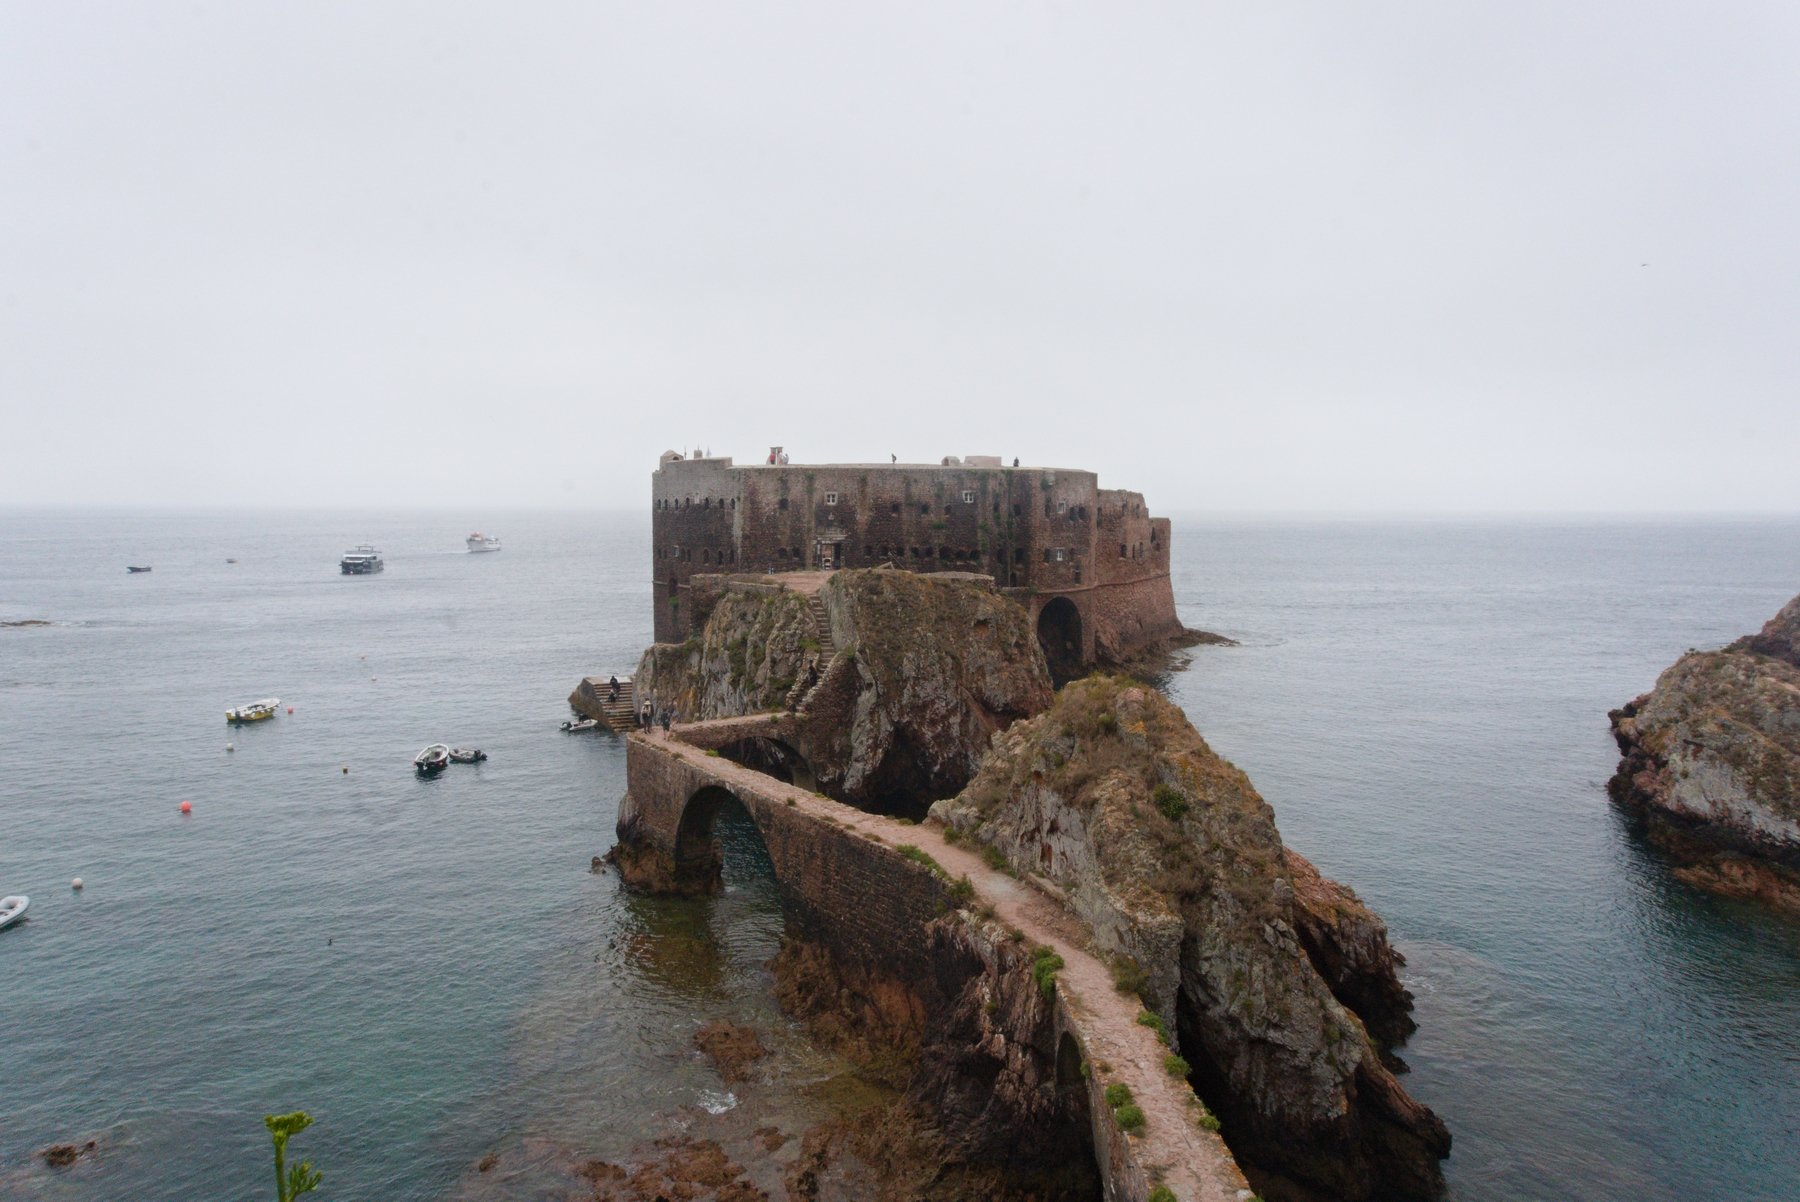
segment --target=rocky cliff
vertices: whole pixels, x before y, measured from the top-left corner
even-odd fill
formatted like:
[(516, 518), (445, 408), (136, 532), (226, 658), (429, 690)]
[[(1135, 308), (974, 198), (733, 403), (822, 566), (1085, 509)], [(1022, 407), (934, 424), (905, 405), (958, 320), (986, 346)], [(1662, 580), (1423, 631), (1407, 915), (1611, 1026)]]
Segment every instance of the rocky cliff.
[(1653, 689), (1609, 715), (1623, 758), (1607, 789), (1615, 801), (1643, 817), (1650, 839), (1670, 853), (1683, 880), (1727, 894), (1754, 898), (1800, 911), (1800, 597), (1794, 598), (1758, 632), (1715, 652), (1690, 651), (1662, 673)]
[[(836, 571), (817, 592), (826, 625), (822, 630), (805, 595), (743, 580), (723, 590), (697, 637), (682, 645), (655, 645), (647, 651), (636, 673), (637, 695), (677, 709), (683, 721), (735, 717), (781, 709), (792, 701), (801, 711), (791, 735), (817, 789), (864, 808), (922, 815), (930, 800), (955, 794), (972, 777), (996, 730), (1048, 706), (1052, 693), (1049, 675), (1028, 616), (1019, 605), (994, 592), (987, 577), (871, 569)], [(806, 688), (813, 664), (820, 675), (815, 686)]]
[(1243, 773), (1214, 754), (1177, 708), (1153, 691), (1119, 679), (1092, 678), (1065, 686), (1051, 709), (1000, 734), (979, 773), (961, 795), (933, 806), (932, 817), (998, 851), (1017, 871), (1037, 873), (1059, 888), (1170, 1032), (1239, 1161), (1267, 1196), (1293, 1198), (1426, 1198), (1442, 1192), (1438, 1161), (1449, 1152), (1449, 1134), (1435, 1115), (1406, 1095), (1382, 1057), (1389, 1044), (1411, 1030), (1410, 999), (1392, 973), (1399, 962), (1377, 917), (1282, 846), (1271, 812)]

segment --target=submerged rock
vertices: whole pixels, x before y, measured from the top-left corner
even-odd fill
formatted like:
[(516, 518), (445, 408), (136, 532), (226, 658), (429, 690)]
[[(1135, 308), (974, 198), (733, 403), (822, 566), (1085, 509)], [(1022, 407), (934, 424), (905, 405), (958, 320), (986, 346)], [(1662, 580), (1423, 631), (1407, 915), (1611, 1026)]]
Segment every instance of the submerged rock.
[(1654, 689), (1608, 715), (1623, 758), (1607, 789), (1613, 800), (1644, 818), (1650, 839), (1673, 856), (1680, 878), (1712, 890), (1800, 910), (1800, 597), (1793, 599), (1758, 632), (1717, 651), (1690, 651), (1659, 676)]
[(993, 848), (1017, 871), (1037, 873), (1058, 887), (1092, 930), (1098, 949), (1116, 959), (1194, 1069), (1194, 1085), (1222, 1121), (1227, 1143), (1264, 1194), (1290, 1197), (1429, 1198), (1443, 1190), (1438, 1161), (1449, 1152), (1450, 1137), (1438, 1117), (1406, 1095), (1382, 1056), (1412, 1029), (1409, 997), (1393, 974), (1401, 958), (1388, 946), (1384, 925), (1350, 893), (1283, 848), (1271, 811), (1243, 773), (1213, 753), (1178, 708), (1151, 690), (1119, 679), (1092, 678), (1065, 686), (1051, 709), (996, 736), (991, 754), (963, 794), (932, 806), (932, 817)]

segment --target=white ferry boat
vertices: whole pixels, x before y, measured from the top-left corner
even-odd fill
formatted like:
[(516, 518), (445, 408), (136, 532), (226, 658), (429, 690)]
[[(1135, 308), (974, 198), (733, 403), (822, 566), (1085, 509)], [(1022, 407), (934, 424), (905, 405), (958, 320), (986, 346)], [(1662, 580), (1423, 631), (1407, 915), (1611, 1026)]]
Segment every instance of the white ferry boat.
[(496, 536), (490, 536), (477, 532), (469, 534), (466, 540), (467, 549), (471, 552), (499, 552), (502, 548), (501, 540)]
[(341, 574), (370, 574), (382, 571), (385, 566), (380, 553), (370, 544), (361, 544), (344, 554), (340, 562)]

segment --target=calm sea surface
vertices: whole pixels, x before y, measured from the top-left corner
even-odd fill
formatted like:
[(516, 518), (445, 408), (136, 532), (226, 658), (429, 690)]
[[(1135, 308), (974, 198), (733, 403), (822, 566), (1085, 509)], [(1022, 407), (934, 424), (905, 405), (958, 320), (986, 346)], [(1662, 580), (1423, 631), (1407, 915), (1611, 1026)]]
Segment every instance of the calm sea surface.
[[(534, 1196), (559, 1148), (617, 1158), (687, 1114), (758, 1108), (780, 1122), (806, 1122), (838, 1066), (778, 1015), (765, 969), (783, 921), (765, 874), (744, 871), (721, 900), (680, 903), (629, 898), (588, 862), (610, 845), (624, 765), (616, 738), (562, 735), (563, 698), (583, 674), (629, 667), (650, 635), (645, 515), (510, 515), (497, 556), (462, 551), (475, 515), (0, 513), (0, 620), (47, 619), (51, 627), (0, 629), (0, 892), (32, 895), (31, 920), (0, 935), (0, 1198), (258, 1199), (268, 1194), (264, 1112), (306, 1108), (319, 1122), (295, 1142), (327, 1172), (320, 1198), (383, 1200)], [(1800, 522), (1230, 523), (1177, 519), (1176, 594), (1186, 621), (1242, 639), (1242, 648), (1202, 649), (1170, 689), (1216, 748), (1251, 772), (1292, 844), (1379, 909), (1410, 961), (1407, 980), (1420, 1001), (1406, 1084), (1453, 1128), (1452, 1194), (1469, 1199), (1795, 1199), (1800, 1178), (1800, 925), (1679, 886), (1608, 807), (1602, 787), (1616, 760), (1604, 711), (1643, 690), (1680, 651), (1752, 631), (1800, 587)], [(783, 1081), (735, 1099), (690, 1046), (697, 1025), (723, 1015), (758, 1024), (774, 1041)], [(434, 740), (482, 746), (491, 760), (416, 780), (410, 756)], [(222, 710), (270, 694), (295, 710), (257, 728), (228, 730)], [(366, 538), (384, 549), (389, 569), (370, 579), (338, 576), (337, 555)], [(32, 1154), (50, 1142), (90, 1139), (101, 1151), (67, 1172), (44, 1169)], [(472, 1172), (487, 1153), (503, 1156), (504, 1183)]]

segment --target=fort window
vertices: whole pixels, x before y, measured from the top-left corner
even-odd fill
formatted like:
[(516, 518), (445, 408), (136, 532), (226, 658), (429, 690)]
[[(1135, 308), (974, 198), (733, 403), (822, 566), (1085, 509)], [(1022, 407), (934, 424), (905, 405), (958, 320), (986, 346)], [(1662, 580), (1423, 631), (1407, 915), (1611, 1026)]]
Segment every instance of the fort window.
[(891, 508), (892, 514), (897, 515), (901, 512), (901, 504), (898, 502), (893, 502)]
[(1015, 503), (1012, 507), (1012, 512), (1015, 517), (1022, 516), (1022, 505)]
[(829, 506), (834, 506), (838, 503), (839, 495), (837, 492), (828, 492), (824, 494), (824, 503)]
[(710, 497), (703, 499), (703, 508), (711, 508), (711, 501)]
[(802, 559), (801, 551), (799, 547), (794, 547), (791, 551), (791, 556), (794, 560), (798, 561)]
[(1128, 554), (1127, 544), (1120, 544), (1119, 551), (1120, 558), (1127, 558)]
[(864, 545), (863, 552), (865, 559), (873, 559), (873, 547), (870, 545)]
[(1057, 504), (1057, 508), (1056, 512), (1059, 514), (1065, 514), (1068, 510), (1068, 503), (1065, 501), (1059, 501)]
[(778, 500), (777, 505), (778, 510), (782, 511), (786, 511), (790, 505), (787, 498), (783, 497)]
[(949, 561), (951, 553), (949, 547), (940, 547), (938, 550), (938, 557), (940, 561)]
[(735, 511), (736, 502), (736, 498), (731, 498), (729, 502), (729, 508)]
[(920, 516), (929, 516), (930, 510), (929, 504), (922, 504), (920, 506)]
[(1012, 561), (1016, 564), (1022, 564), (1025, 560), (1025, 548), (1015, 548)]
[(1080, 563), (1078, 562), (1074, 565), (1073, 574), (1074, 582), (1078, 584), (1082, 582), (1082, 571)]
[(963, 490), (961, 494), (962, 501), (965, 503), (974, 503), (976, 494), (973, 490)]
[(777, 553), (777, 559), (786, 561), (787, 557), (787, 552), (786, 548), (778, 548)]

